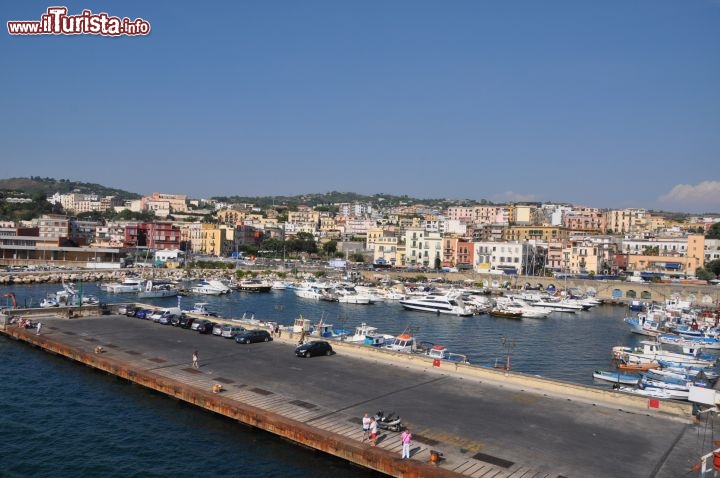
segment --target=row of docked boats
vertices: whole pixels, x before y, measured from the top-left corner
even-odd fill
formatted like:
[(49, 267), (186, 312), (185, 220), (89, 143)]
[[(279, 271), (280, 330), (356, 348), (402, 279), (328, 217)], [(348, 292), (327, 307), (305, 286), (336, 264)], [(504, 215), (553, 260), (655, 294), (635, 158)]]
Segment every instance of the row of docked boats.
[(355, 328), (354, 333), (343, 329), (335, 329), (332, 324), (328, 324), (322, 319), (313, 325), (309, 319), (300, 316), (296, 318), (291, 330), (295, 334), (300, 334), (301, 339), (308, 338), (318, 338), (343, 341), (349, 343), (380, 348), (393, 352), (426, 355), (434, 359), (456, 362), (469, 363), (467, 355), (450, 352), (445, 346), (428, 342), (418, 342), (408, 329), (397, 335), (380, 333), (377, 328), (366, 323), (362, 323)]

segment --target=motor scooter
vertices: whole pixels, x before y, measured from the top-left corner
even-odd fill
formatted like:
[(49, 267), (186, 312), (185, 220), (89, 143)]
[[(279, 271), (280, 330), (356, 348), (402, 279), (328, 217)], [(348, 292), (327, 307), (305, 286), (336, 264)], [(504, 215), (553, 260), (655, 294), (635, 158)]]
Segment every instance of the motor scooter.
[(393, 412), (386, 415), (382, 410), (376, 413), (374, 417), (377, 423), (378, 428), (392, 431), (399, 432), (402, 427), (401, 417)]

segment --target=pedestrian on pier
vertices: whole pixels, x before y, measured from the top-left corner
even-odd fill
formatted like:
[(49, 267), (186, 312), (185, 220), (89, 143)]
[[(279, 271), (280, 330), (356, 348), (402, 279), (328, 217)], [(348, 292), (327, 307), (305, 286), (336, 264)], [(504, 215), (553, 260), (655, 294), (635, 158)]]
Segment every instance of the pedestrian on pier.
[(372, 416), (370, 426), (371, 446), (376, 446), (377, 432), (378, 426), (375, 418), (373, 417)]
[(363, 433), (362, 442), (369, 438), (370, 434), (370, 431), (371, 419), (368, 414), (369, 413), (365, 413), (362, 419), (362, 427)]
[(409, 428), (406, 428), (401, 435), (402, 448), (401, 459), (410, 459), (410, 447), (411, 443), (412, 435)]
[(198, 369), (199, 367), (198, 358), (198, 354), (197, 350), (193, 352), (192, 359), (192, 367)]
[(42, 323), (40, 322), (38, 322), (37, 327), (36, 335), (40, 335), (41, 330), (42, 326)]

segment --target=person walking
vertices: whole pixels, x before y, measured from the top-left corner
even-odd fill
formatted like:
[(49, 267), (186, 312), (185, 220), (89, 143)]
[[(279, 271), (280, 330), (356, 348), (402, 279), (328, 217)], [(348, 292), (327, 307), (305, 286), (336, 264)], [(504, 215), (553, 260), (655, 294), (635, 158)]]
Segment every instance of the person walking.
[(369, 438), (370, 434), (370, 431), (371, 419), (368, 414), (369, 413), (365, 413), (362, 419), (362, 427), (363, 433), (362, 442)]
[(198, 354), (197, 350), (193, 352), (192, 359), (192, 367), (198, 369), (199, 367), (198, 358)]
[(402, 448), (401, 459), (410, 459), (410, 448), (412, 436), (410, 429), (406, 428), (401, 435)]
[(371, 446), (376, 446), (377, 432), (378, 427), (377, 424), (376, 419), (372, 416), (370, 424), (370, 428)]
[(40, 322), (38, 322), (37, 326), (36, 335), (40, 335), (41, 329), (42, 327), (42, 323)]

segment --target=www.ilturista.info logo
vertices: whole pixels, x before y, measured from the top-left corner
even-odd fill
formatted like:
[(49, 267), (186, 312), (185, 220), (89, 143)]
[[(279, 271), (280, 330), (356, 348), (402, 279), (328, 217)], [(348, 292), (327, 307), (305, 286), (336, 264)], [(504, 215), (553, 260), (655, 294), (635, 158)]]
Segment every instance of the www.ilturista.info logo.
[(60, 35), (90, 34), (112, 36), (128, 35), (129, 36), (150, 34), (150, 23), (139, 17), (133, 21), (127, 18), (112, 17), (105, 13), (94, 14), (89, 10), (84, 10), (80, 15), (67, 15), (67, 7), (49, 7), (46, 14), (42, 15), (40, 21), (7, 21), (8, 32), (12, 35), (45, 35), (49, 34)]

